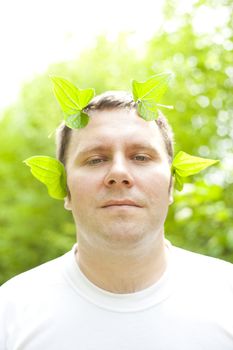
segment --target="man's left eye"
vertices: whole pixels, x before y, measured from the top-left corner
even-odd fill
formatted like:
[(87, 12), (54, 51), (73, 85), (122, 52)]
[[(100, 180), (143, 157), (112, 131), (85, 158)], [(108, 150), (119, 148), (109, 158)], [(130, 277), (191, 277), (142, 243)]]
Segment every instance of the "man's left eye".
[(138, 155), (134, 156), (134, 159), (138, 161), (148, 161), (149, 159), (149, 157), (144, 155)]

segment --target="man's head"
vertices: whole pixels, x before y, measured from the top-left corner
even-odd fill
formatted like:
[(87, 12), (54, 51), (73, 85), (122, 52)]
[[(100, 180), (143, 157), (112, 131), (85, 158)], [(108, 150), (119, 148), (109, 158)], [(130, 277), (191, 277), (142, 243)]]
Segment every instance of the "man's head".
[(156, 122), (147, 122), (139, 116), (131, 96), (124, 93), (109, 93), (95, 97), (86, 108), (86, 112), (91, 117), (88, 125), (82, 129), (72, 130), (63, 125), (58, 132), (58, 158), (65, 164), (67, 175), (67, 184), (69, 192), (65, 202), (66, 208), (72, 210), (75, 221), (78, 227), (79, 241), (83, 239), (91, 245), (97, 240), (99, 244), (107, 243), (138, 242), (143, 239), (155, 236), (163, 231), (163, 227), (171, 197), (171, 176), (170, 167), (173, 155), (172, 138), (172, 132), (165, 119), (161, 114)]
[[(113, 110), (117, 109), (136, 110), (137, 108), (136, 103), (134, 102), (131, 94), (124, 91), (109, 91), (95, 97), (92, 100), (86, 108), (85, 112), (90, 115), (94, 111)], [(66, 166), (67, 150), (69, 145), (72, 129), (66, 126), (63, 121), (57, 130), (57, 158)], [(159, 110), (159, 116), (155, 122), (157, 125), (163, 138), (166, 148), (170, 164), (172, 163), (173, 157), (173, 132), (164, 115)]]

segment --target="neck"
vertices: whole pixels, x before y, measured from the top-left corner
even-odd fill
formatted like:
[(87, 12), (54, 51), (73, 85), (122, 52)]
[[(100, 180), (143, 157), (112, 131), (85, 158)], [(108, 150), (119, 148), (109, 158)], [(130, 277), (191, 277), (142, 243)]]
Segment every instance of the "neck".
[(139, 291), (151, 286), (158, 281), (166, 269), (167, 263), (167, 249), (163, 234), (161, 234), (159, 238), (157, 237), (156, 241), (143, 243), (128, 247), (117, 246), (111, 247), (107, 247), (102, 244), (90, 245), (85, 241), (79, 239), (78, 249), (76, 253), (76, 259), (82, 272), (91, 282), (100, 288), (115, 293), (131, 293)]

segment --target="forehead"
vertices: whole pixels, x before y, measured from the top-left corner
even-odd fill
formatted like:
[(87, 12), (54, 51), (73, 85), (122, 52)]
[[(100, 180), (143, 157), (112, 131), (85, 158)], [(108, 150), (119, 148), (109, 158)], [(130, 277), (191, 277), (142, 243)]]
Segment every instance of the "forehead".
[(166, 154), (166, 149), (164, 141), (157, 125), (154, 121), (148, 122), (139, 117), (135, 110), (117, 109), (112, 110), (105, 110), (92, 112), (89, 123), (85, 128), (77, 130), (72, 130), (68, 153), (69, 155), (77, 154), (93, 147), (102, 146), (112, 148), (130, 147), (131, 145), (148, 146), (155, 148), (158, 152)]

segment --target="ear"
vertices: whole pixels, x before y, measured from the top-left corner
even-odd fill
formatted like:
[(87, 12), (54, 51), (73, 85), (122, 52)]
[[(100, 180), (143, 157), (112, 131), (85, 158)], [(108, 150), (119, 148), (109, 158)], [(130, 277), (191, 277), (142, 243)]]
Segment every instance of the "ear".
[(64, 208), (67, 210), (72, 210), (71, 199), (69, 194), (66, 198), (65, 196), (64, 203)]
[(174, 202), (173, 193), (173, 185), (170, 190), (169, 197), (169, 205), (170, 205)]
[(174, 185), (174, 177), (171, 175), (169, 187), (169, 205), (171, 205), (174, 201), (173, 195)]

